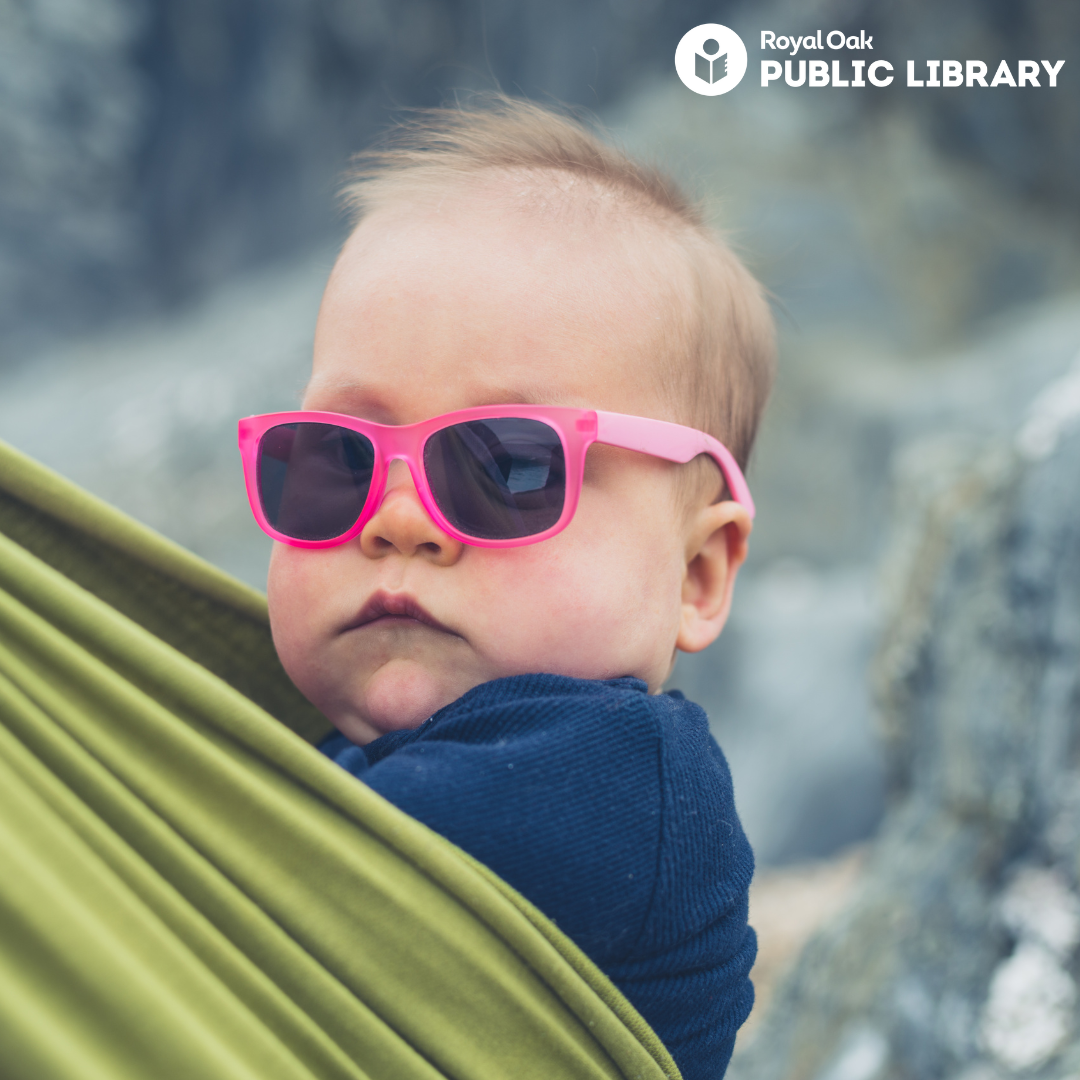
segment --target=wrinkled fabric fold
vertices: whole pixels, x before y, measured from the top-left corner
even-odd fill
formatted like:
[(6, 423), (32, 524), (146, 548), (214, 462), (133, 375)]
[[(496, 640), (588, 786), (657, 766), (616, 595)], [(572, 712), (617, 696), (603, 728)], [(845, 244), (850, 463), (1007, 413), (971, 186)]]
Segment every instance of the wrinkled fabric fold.
[(590, 961), (547, 920), (491, 872), (339, 770), (312, 747), (329, 726), (292, 688), (273, 654), (263, 598), (0, 443), (0, 1017), (0, 1074), (9, 1079), (262, 1078), (581, 1078), (678, 1076), (672, 1061), (651, 1030)]

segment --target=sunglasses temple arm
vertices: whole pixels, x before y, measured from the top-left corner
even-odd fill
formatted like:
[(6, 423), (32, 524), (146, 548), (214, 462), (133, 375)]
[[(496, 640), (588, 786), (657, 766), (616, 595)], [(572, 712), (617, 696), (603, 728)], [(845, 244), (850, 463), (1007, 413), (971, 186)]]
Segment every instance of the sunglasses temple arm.
[(596, 442), (633, 450), (679, 463), (686, 463), (703, 453), (709, 454), (717, 463), (725, 479), (732, 498), (746, 509), (752, 519), (755, 514), (755, 506), (743, 473), (730, 451), (711, 435), (693, 428), (665, 421), (597, 410), (596, 415), (597, 421)]

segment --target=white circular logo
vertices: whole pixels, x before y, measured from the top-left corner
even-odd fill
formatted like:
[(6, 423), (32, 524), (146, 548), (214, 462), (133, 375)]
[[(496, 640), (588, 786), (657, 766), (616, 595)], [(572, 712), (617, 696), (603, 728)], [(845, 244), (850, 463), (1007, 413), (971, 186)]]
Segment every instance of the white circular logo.
[(719, 24), (700, 24), (684, 34), (677, 47), (675, 55), (675, 65), (678, 76), (689, 89), (701, 95), (712, 96), (726, 93), (738, 85), (745, 73), (747, 65), (747, 51), (740, 37), (731, 29)]

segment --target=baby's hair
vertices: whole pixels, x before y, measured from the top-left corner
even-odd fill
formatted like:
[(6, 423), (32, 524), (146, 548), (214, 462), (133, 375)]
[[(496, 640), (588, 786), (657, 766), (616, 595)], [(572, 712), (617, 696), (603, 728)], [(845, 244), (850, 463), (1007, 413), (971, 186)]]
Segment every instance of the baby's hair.
[(382, 140), (354, 157), (342, 195), (356, 222), (379, 207), (444, 190), (450, 180), (475, 177), (480, 172), (526, 173), (541, 178), (554, 173), (590, 181), (594, 190), (629, 211), (662, 225), (690, 267), (694, 291), (677, 320), (659, 375), (663, 394), (670, 399), (678, 420), (719, 437), (745, 469), (773, 376), (775, 348), (773, 323), (763, 289), (706, 221), (700, 206), (685, 195), (676, 182), (656, 168), (642, 164), (598, 136), (574, 116), (499, 94), (486, 96), (469, 106), (410, 111)]

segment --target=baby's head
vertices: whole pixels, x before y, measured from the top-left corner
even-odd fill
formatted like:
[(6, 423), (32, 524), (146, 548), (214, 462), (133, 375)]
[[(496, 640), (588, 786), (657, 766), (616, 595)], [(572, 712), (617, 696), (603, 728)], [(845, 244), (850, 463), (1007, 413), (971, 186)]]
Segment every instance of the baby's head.
[[(576, 407), (666, 420), (708, 431), (745, 463), (772, 376), (773, 326), (760, 288), (669, 181), (607, 147), (575, 122), (532, 105), (502, 101), (490, 108), (429, 113), (382, 149), (363, 156), (349, 195), (360, 216), (327, 284), (316, 329), (313, 372), (302, 407), (402, 426), (471, 407), (514, 404)], [(440, 527), (425, 508), (405, 460), (390, 463), (383, 500), (358, 534), (343, 543), (314, 549), (275, 543), (267, 586), (274, 640), (284, 666), (301, 691), (350, 739), (362, 744), (392, 729), (413, 727), (479, 683), (516, 673), (547, 672), (592, 679), (637, 676), (655, 693), (670, 673), (676, 649), (695, 652), (712, 643), (724, 625), (751, 526), (747, 507), (729, 498), (719, 469), (709, 456), (684, 464), (598, 443), (588, 450), (579, 504), (567, 527), (540, 542), (498, 547), (464, 543)]]

